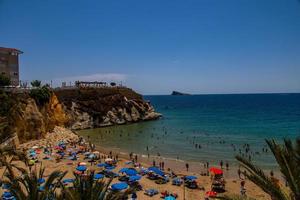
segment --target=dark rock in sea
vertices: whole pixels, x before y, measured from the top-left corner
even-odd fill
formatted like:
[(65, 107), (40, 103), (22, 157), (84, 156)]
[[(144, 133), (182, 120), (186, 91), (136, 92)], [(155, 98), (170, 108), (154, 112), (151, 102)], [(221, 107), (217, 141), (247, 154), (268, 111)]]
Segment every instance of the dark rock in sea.
[(180, 96), (185, 95), (190, 95), (190, 94), (178, 92), (179, 91), (173, 91), (171, 95), (180, 95), (178, 96), (182, 95)]

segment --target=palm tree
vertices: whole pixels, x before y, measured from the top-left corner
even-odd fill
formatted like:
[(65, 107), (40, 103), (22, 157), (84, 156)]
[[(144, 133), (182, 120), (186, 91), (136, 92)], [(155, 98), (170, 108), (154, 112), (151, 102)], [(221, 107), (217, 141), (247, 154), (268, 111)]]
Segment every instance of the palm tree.
[[(12, 163), (13, 159), (17, 159), (21, 161), (26, 164), (28, 163), (27, 160), (26, 154), (22, 151), (18, 150), (13, 147), (10, 146), (0, 147), (0, 166), (5, 166), (7, 170), (9, 168), (14, 168), (19, 169), (18, 165)], [(4, 172), (5, 174), (5, 171)]]
[(283, 145), (277, 143), (273, 140), (266, 140), (266, 141), (274, 156), (278, 164), (280, 171), (285, 179), (289, 188), (290, 189), (285, 189), (284, 187), (280, 186), (278, 182), (271, 176), (266, 175), (263, 170), (256, 166), (251, 162), (245, 158), (238, 156), (235, 157), (246, 170), (244, 174), (247, 178), (258, 186), (264, 191), (271, 196), (272, 200), (300, 200), (300, 172), (299, 168), (300, 164), (300, 138), (298, 138), (293, 146), (292, 140), (285, 139)]
[(39, 80), (33, 80), (31, 83), (32, 87), (41, 87), (41, 81)]
[(109, 187), (111, 183), (112, 179), (112, 178), (107, 182), (102, 181), (98, 181), (94, 179), (94, 173), (90, 173), (90, 174), (86, 176), (82, 176), (77, 174), (74, 174), (75, 178), (75, 180), (73, 184), (73, 187), (69, 188), (64, 188), (61, 196), (60, 199), (73, 200), (119, 200), (126, 199), (131, 191), (129, 189), (125, 192), (113, 192), (109, 190)]
[(5, 175), (6, 179), (2, 182), (8, 186), (10, 191), (14, 197), (18, 200), (46, 200), (55, 199), (56, 194), (56, 190), (60, 187), (62, 178), (64, 177), (67, 172), (62, 173), (61, 171), (53, 171), (48, 177), (43, 186), (41, 186), (40, 180), (43, 176), (45, 171), (41, 164), (39, 171), (40, 172), (32, 171), (22, 168), (18, 168), (17, 174), (14, 169), (13, 171), (12, 166), (8, 166), (8, 171)]

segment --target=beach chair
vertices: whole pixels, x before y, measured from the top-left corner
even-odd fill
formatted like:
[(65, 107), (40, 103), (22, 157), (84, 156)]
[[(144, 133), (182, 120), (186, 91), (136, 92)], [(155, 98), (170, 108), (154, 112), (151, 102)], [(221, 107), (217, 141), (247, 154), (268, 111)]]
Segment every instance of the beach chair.
[(213, 191), (218, 192), (220, 193), (225, 192), (225, 183), (222, 181), (218, 181), (214, 180), (212, 184), (211, 189)]
[(155, 179), (155, 183), (158, 184), (165, 184), (169, 181), (167, 177), (159, 177), (156, 181)]
[(172, 181), (172, 185), (181, 186), (183, 184), (183, 180), (180, 178), (174, 178)]
[(190, 189), (197, 189), (198, 187), (198, 185), (196, 181), (194, 180), (190, 181), (186, 181), (185, 183), (185, 186)]
[(144, 194), (151, 197), (158, 194), (158, 190), (154, 189), (147, 189), (149, 190), (145, 190)]

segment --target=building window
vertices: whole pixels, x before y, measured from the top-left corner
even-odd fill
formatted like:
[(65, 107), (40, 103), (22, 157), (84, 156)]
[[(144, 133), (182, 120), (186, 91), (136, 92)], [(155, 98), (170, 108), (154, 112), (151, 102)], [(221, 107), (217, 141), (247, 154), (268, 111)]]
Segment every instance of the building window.
[(17, 76), (19, 74), (16, 72), (14, 72), (14, 75)]
[(5, 72), (0, 73), (3, 75), (5, 75)]

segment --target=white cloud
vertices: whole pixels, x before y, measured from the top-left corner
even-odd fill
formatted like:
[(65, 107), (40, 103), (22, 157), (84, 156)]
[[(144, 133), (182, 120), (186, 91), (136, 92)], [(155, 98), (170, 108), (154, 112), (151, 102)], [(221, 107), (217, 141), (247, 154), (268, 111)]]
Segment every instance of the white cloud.
[(57, 78), (53, 80), (53, 86), (60, 86), (62, 82), (66, 82), (68, 84), (71, 82), (73, 85), (75, 81), (95, 81), (114, 82), (119, 82), (124, 81), (127, 79), (127, 75), (126, 74), (110, 73), (96, 73), (96, 74), (77, 76), (64, 77), (62, 78)]

